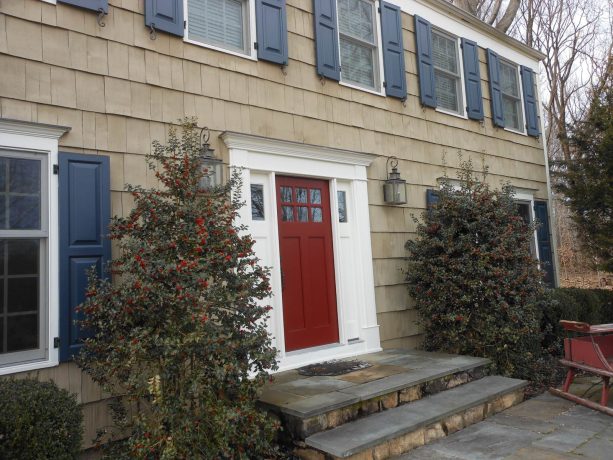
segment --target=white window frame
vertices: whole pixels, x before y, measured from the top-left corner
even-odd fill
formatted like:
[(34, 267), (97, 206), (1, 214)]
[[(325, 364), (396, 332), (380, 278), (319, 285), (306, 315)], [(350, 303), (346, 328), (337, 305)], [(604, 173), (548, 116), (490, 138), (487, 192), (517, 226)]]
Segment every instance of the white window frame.
[[(515, 75), (517, 80), (519, 96), (518, 100), (520, 107), (521, 120), (520, 121), (520, 129), (517, 129), (507, 126), (506, 119), (504, 129), (514, 133), (526, 135), (526, 117), (524, 105), (524, 99), (523, 88), (520, 71), (519, 70), (519, 65), (507, 59), (500, 57), (500, 66), (506, 65), (515, 69)], [(501, 92), (503, 115), (504, 119), (504, 102), (505, 94), (502, 87), (502, 82), (501, 85)], [(510, 97), (514, 98), (514, 96), (505, 96)], [(502, 74), (502, 68), (501, 71)]]
[[(41, 190), (41, 195), (48, 197), (45, 216), (41, 216), (41, 222), (47, 221), (48, 235), (46, 239), (46, 260), (40, 271), (41, 275), (46, 274), (46, 282), (41, 309), (46, 306), (47, 321), (45, 326), (44, 357), (40, 359), (5, 365), (0, 367), (0, 375), (4, 375), (28, 371), (59, 365), (59, 349), (54, 347), (54, 338), (59, 337), (59, 229), (58, 206), (58, 176), (53, 174), (53, 166), (58, 160), (58, 139), (70, 128), (3, 119), (0, 119), (0, 149), (23, 152), (25, 156), (29, 154), (45, 155), (43, 162), (47, 172), (45, 191)], [(41, 207), (41, 212), (46, 208)]]
[[(383, 68), (384, 70), (383, 60), (382, 45), (380, 8), (380, 4), (379, 0), (362, 0), (372, 3), (374, 7), (373, 25), (375, 32), (376, 49), (374, 50), (375, 56), (374, 62), (375, 84), (373, 88), (347, 81), (343, 81), (343, 77), (340, 45), (341, 37), (339, 15), (338, 0), (335, 0), (337, 12), (337, 27), (338, 49), (338, 57), (341, 68), (339, 85), (351, 88), (377, 95), (385, 97), (385, 93), (383, 85), (384, 75)], [(351, 40), (362, 42), (350, 36)]]
[(255, 4), (255, 0), (242, 0), (245, 4), (244, 10), (249, 15), (244, 20), (245, 51), (243, 52), (217, 45), (210, 44), (189, 38), (189, 13), (188, 0), (183, 0), (184, 8), (185, 32), (183, 38), (184, 42), (210, 49), (222, 52), (250, 60), (257, 61), (257, 51), (255, 47), (256, 37), (256, 27)]
[[(458, 75), (453, 77), (458, 78), (459, 86), (458, 95), (459, 99), (458, 103), (459, 111), (457, 112), (441, 107), (437, 103), (436, 111), (465, 119), (467, 119), (465, 85), (463, 63), (463, 51), (460, 38), (436, 26), (432, 26), (432, 35), (438, 34), (448, 39), (455, 41), (456, 45), (456, 53), (458, 69)], [(437, 68), (433, 59), (432, 63), (436, 79), (436, 70), (453, 76), (450, 72)]]

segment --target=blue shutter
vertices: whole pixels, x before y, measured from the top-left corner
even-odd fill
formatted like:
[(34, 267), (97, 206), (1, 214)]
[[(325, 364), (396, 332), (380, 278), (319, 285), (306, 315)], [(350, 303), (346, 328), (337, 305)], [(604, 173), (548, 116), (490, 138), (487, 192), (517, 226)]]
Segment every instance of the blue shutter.
[(537, 110), (537, 98), (535, 92), (534, 72), (529, 68), (521, 65), (521, 73), (523, 92), (525, 110), (527, 134), (529, 135), (538, 137), (540, 135), (538, 111)]
[(315, 29), (316, 51), (317, 73), (322, 76), (338, 81), (340, 80), (339, 47), (337, 25), (337, 21), (336, 0), (314, 0), (314, 23)]
[(381, 30), (383, 46), (384, 71), (385, 79), (385, 87), (387, 96), (399, 98), (403, 100), (407, 98), (407, 89), (405, 69), (402, 28), (401, 25), (401, 11), (400, 7), (381, 1)]
[(59, 153), (59, 215), (60, 249), (59, 281), (60, 285), (60, 361), (70, 360), (80, 350), (82, 340), (89, 334), (74, 323), (82, 316), (75, 311), (76, 307), (84, 301), (87, 284), (87, 271), (92, 266), (96, 266), (99, 276), (103, 276), (106, 263), (110, 258), (110, 240), (106, 237), (110, 216), (110, 195), (109, 158), (104, 156)]
[(422, 105), (435, 108), (437, 105), (436, 97), (434, 69), (432, 59), (432, 35), (431, 24), (426, 20), (415, 14), (415, 30), (417, 50), (417, 56), (418, 72), (420, 92), (420, 99)]
[(108, 13), (108, 0), (58, 0), (58, 2), (68, 4), (82, 8), (95, 11), (97, 12), (102, 11), (106, 14)]
[(288, 63), (287, 23), (286, 14), (286, 0), (256, 0), (255, 6), (256, 12), (256, 22), (258, 58), (264, 60), (284, 65)]
[(543, 201), (535, 201), (534, 204), (535, 217), (538, 221), (539, 225), (537, 228), (537, 240), (539, 259), (541, 268), (545, 273), (544, 282), (550, 287), (555, 287), (553, 256), (550, 227), (547, 206), (547, 202)]
[(426, 192), (426, 207), (428, 210), (438, 203), (440, 199), (439, 190), (431, 189), (427, 189)]
[(463, 65), (465, 82), (466, 96), (466, 104), (467, 114), (470, 119), (479, 120), (484, 120), (484, 115), (482, 97), (480, 71), (477, 42), (462, 38), (461, 43), (463, 58)]
[(489, 84), (492, 115), (492, 119), (495, 126), (501, 127), (505, 127), (502, 99), (502, 95), (500, 77), (500, 64), (498, 55), (488, 48), (487, 52)]
[(145, 0), (145, 26), (154, 28), (159, 31), (163, 31), (171, 34), (183, 37), (184, 31), (183, 0)]

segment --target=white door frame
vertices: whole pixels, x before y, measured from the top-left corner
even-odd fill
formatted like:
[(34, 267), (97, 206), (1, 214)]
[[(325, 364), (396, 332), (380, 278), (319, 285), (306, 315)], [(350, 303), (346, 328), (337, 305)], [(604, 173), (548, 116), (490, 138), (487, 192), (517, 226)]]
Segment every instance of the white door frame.
[[(256, 253), (264, 265), (271, 266), (271, 282), (273, 297), (264, 301), (273, 307), (268, 325), (269, 331), (273, 337), (273, 344), (279, 351), (279, 371), (289, 369), (324, 360), (348, 357), (380, 350), (379, 327), (377, 323), (369, 217), (366, 169), (376, 157), (375, 155), (271, 139), (231, 132), (223, 132), (220, 137), (228, 148), (230, 168), (240, 172), (242, 179), (242, 197), (248, 204), (240, 210), (240, 223), (248, 226), (254, 240)], [(330, 207), (332, 226), (339, 337), (339, 343), (289, 352), (285, 351), (276, 196), (275, 175), (286, 175), (330, 180)], [(252, 183), (262, 184), (264, 189), (264, 205), (265, 219), (261, 221), (252, 220), (250, 201)], [(340, 188), (346, 192), (348, 213), (348, 223), (339, 223), (337, 193)]]

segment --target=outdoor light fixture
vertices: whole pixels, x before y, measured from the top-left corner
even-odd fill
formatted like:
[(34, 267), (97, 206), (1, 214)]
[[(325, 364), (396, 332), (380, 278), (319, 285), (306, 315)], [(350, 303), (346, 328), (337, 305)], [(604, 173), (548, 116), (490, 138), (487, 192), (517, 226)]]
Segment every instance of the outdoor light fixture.
[(200, 180), (200, 188), (208, 188), (223, 184), (223, 161), (214, 155), (214, 149), (210, 148), (209, 140), (210, 138), (210, 130), (205, 126), (201, 131), (201, 136), (200, 161), (203, 175)]
[[(400, 174), (397, 169), (398, 163), (398, 159), (395, 157), (389, 157), (386, 163), (386, 169), (388, 177), (384, 185), (384, 203), (394, 205), (404, 204), (407, 202), (406, 195), (406, 181), (400, 177)], [(391, 171), (388, 169), (391, 163)]]

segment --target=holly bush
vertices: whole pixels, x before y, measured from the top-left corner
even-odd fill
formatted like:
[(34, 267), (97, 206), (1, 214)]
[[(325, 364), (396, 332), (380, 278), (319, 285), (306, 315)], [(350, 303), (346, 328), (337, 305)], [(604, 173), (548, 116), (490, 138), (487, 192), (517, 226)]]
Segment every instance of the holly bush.
[(115, 427), (100, 440), (114, 439), (107, 446), (110, 458), (248, 458), (269, 456), (277, 424), (256, 408), (257, 391), (268, 377), (268, 371), (276, 368), (275, 352), (265, 326), (270, 308), (264, 302), (270, 295), (269, 270), (260, 266), (253, 250), (254, 240), (246, 234), (246, 228), (235, 224), (240, 206), (240, 174), (234, 173), (226, 184), (212, 188), (200, 188), (199, 183), (204, 173), (199, 160), (200, 136), (194, 120), (184, 120), (181, 137), (172, 129), (166, 145), (155, 142), (147, 161), (161, 184), (159, 188), (145, 189), (139, 186), (127, 186), (136, 203), (128, 216), (112, 218), (109, 237), (115, 242), (118, 256), (109, 264), (114, 282), (98, 279), (92, 274), (86, 300), (80, 307), (85, 317), (82, 325), (95, 333), (86, 341), (76, 362), (112, 396)]
[(537, 380), (547, 376), (538, 375), (549, 358), (542, 353), (540, 322), (543, 294), (542, 275), (530, 250), (534, 227), (526, 223), (518, 214), (511, 185), (503, 185), (501, 189), (491, 189), (485, 181), (487, 168), (483, 172), (483, 180), (479, 180), (470, 161), (462, 161), (458, 176), (460, 183), (459, 188), (453, 186), (449, 179), (443, 180), (438, 203), (424, 213), (421, 221), (415, 218), (417, 225), (417, 237), (405, 243), (409, 253), (407, 276), (409, 291), (415, 302), (425, 334), (424, 343), (426, 349), (487, 357), (492, 360), (494, 373)]

